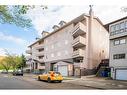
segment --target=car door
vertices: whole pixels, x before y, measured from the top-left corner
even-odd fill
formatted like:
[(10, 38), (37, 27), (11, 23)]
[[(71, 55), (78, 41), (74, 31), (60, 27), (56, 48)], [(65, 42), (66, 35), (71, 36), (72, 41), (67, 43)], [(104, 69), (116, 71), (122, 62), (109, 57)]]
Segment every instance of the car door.
[(46, 72), (45, 77), (44, 75), (46, 81), (47, 79), (48, 81), (49, 72)]
[(46, 70), (41, 76), (40, 78), (41, 80), (45, 80)]

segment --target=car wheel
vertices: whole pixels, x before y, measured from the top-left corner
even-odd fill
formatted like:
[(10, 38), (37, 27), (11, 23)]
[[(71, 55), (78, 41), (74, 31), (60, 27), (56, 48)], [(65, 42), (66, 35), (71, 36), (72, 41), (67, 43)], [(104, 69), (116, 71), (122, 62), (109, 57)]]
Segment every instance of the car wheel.
[(62, 81), (59, 81), (60, 84)]
[(47, 81), (49, 82), (47, 83), (51, 83), (51, 79), (49, 77)]
[(39, 82), (41, 80), (39, 75), (38, 80)]

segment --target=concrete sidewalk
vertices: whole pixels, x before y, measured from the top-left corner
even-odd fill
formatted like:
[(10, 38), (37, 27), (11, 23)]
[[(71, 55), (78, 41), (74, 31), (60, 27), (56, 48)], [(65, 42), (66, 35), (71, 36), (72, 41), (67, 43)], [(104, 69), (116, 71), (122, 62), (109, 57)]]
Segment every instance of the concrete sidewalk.
[(79, 85), (80, 85), (93, 88), (102, 89), (127, 89), (127, 81), (123, 81), (113, 80), (107, 78), (103, 78), (92, 76), (85, 76), (83, 77), (79, 78), (81, 79), (68, 80), (63, 82), (65, 82), (74, 84)]

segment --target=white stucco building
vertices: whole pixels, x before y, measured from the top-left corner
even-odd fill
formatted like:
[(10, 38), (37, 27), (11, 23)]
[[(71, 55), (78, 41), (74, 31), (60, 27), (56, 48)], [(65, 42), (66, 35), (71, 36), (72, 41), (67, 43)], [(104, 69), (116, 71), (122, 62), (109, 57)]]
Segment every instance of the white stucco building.
[(31, 58), (30, 62), (32, 67), (30, 68), (34, 69), (38, 69), (42, 68), (48, 70), (55, 70), (61, 72), (63, 76), (69, 76), (76, 75), (74, 76), (85, 75), (94, 74), (96, 69), (96, 68), (102, 59), (108, 58), (109, 46), (109, 36), (108, 32), (104, 27), (102, 23), (99, 18), (95, 17), (93, 13), (92, 8), (90, 8), (89, 14), (83, 14), (70, 21), (71, 22), (60, 21), (59, 25), (54, 25), (53, 28), (55, 30), (49, 33), (47, 32), (43, 32), (43, 37), (35, 42), (29, 46), (29, 50), (27, 50), (27, 53), (31, 54)]

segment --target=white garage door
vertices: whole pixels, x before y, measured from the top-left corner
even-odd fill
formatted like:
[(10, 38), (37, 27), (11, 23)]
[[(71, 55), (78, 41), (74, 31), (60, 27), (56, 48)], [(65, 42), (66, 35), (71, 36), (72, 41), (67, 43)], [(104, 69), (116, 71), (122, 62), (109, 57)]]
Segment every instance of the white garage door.
[(116, 79), (119, 80), (127, 80), (127, 69), (125, 70), (116, 70)]
[(67, 66), (59, 66), (58, 69), (58, 73), (59, 71), (62, 75), (63, 76), (68, 76), (68, 71)]

